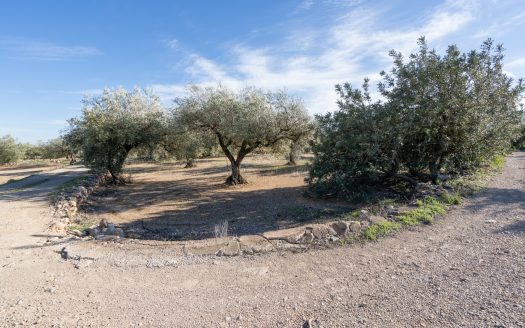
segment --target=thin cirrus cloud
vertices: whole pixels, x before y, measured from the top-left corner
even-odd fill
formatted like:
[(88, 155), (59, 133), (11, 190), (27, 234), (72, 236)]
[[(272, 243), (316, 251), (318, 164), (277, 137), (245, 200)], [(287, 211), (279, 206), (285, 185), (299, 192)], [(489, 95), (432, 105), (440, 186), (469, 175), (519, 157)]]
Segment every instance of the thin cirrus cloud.
[(73, 60), (93, 56), (101, 55), (103, 53), (100, 50), (94, 47), (84, 46), (72, 46), (60, 45), (52, 43), (15, 39), (0, 39), (0, 54), (6, 57), (28, 60), (47, 61), (58, 61)]
[[(381, 24), (386, 13), (381, 10), (375, 10), (362, 6), (351, 6), (348, 11), (333, 18), (333, 24), (308, 30), (303, 26), (291, 26), (284, 42), (259, 47), (237, 44), (230, 47), (226, 57), (231, 59), (226, 63), (220, 63), (195, 52), (187, 54), (181, 62), (187, 65), (183, 69), (191, 82), (200, 85), (211, 85), (219, 83), (235, 89), (248, 85), (253, 85), (267, 89), (285, 88), (290, 92), (303, 98), (307, 107), (314, 113), (322, 113), (335, 109), (336, 97), (334, 90), (334, 84), (348, 81), (354, 84), (361, 83), (363, 77), (368, 76), (373, 82), (379, 79), (378, 71), (389, 61), (388, 51), (393, 48), (404, 53), (414, 50), (417, 46), (416, 39), (424, 34), (431, 43), (458, 31), (474, 19), (475, 1), (449, 1), (437, 7), (419, 24), (411, 28), (386, 28)], [(165, 85), (150, 85), (165, 101), (177, 96), (184, 90), (184, 86), (179, 84)], [(307, 11), (313, 4), (306, 0), (302, 9)]]

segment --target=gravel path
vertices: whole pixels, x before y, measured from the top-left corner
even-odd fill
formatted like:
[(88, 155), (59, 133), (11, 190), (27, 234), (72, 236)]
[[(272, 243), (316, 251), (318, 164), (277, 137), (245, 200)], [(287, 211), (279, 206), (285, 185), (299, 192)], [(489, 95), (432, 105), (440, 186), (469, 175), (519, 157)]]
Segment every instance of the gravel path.
[[(493, 179), (488, 188), (465, 204), (454, 209), (435, 225), (402, 232), (379, 242), (306, 252), (301, 254), (275, 253), (252, 257), (220, 258), (187, 264), (174, 263), (170, 266), (135, 266), (130, 262), (109, 265), (106, 261), (80, 261), (89, 264), (75, 267), (71, 261), (62, 260), (57, 252), (62, 245), (43, 247), (48, 236), (41, 236), (49, 219), (47, 206), (42, 196), (45, 187), (53, 184), (55, 178), (26, 190), (10, 192), (0, 191), (0, 321), (8, 327), (19, 324), (47, 327), (126, 327), (133, 326), (156, 327), (301, 327), (307, 319), (316, 327), (525, 327), (525, 153), (515, 153), (508, 158), (503, 172)], [(112, 257), (110, 246), (106, 257)], [(160, 246), (158, 255), (166, 251)], [(59, 245), (63, 239), (52, 240)]]

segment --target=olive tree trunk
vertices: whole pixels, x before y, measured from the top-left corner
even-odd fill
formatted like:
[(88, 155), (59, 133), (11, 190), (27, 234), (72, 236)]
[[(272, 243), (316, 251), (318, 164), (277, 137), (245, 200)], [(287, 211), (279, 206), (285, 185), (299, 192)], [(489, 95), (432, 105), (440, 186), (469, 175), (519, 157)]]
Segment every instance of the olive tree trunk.
[(184, 168), (193, 168), (197, 166), (194, 159), (187, 159)]
[(241, 164), (245, 156), (257, 148), (258, 144), (249, 148), (246, 143), (247, 142), (243, 142), (240, 148), (236, 159), (233, 155), (228, 147), (230, 145), (225, 143), (222, 137), (219, 133), (216, 133), (222, 150), (230, 162), (231, 168), (231, 175), (225, 180), (226, 184), (232, 185), (245, 184), (249, 182), (242, 176), (241, 171)]
[(230, 185), (235, 185), (248, 183), (248, 181), (242, 176), (240, 168), (240, 163), (241, 162), (237, 163), (235, 161), (231, 163), (231, 175), (226, 179), (226, 183)]

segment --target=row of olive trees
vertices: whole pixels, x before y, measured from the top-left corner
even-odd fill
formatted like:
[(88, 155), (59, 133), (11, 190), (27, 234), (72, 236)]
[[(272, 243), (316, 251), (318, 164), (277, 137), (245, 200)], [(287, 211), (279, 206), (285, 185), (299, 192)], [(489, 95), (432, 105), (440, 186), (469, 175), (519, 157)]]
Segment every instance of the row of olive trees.
[(299, 143), (309, 135), (313, 127), (310, 117), (301, 102), (287, 95), (283, 92), (270, 93), (254, 88), (246, 88), (236, 93), (222, 86), (203, 88), (193, 86), (189, 88), (187, 96), (177, 99), (173, 107), (168, 110), (163, 109), (157, 96), (150, 92), (138, 89), (127, 91), (123, 89), (106, 90), (99, 96), (84, 99), (81, 117), (70, 119), (70, 127), (63, 137), (70, 147), (81, 150), (84, 163), (93, 168), (107, 170), (111, 175), (114, 182), (118, 182), (124, 164), (131, 152), (148, 150), (152, 153), (159, 149), (186, 160), (188, 168), (194, 165), (193, 160), (208, 153), (215, 147), (219, 148), (229, 160), (231, 167), (231, 174), (225, 182), (232, 184), (241, 184), (247, 182), (241, 173), (241, 165), (244, 158), (256, 150), (273, 147), (280, 143)]
[(16, 139), (9, 135), (7, 135), (0, 138), (0, 164), (9, 164), (16, 163), (22, 160), (45, 159), (55, 159), (67, 157), (71, 160), (74, 160), (74, 156), (76, 152), (71, 150), (66, 144), (62, 138), (52, 139), (46, 142), (39, 142), (38, 144), (22, 143), (18, 142)]
[(309, 181), (312, 189), (323, 195), (348, 197), (361, 187), (370, 185), (378, 181), (402, 179), (413, 184), (428, 180), (437, 183), (443, 173), (462, 174), (478, 167), (498, 154), (504, 154), (521, 134), (519, 130), (523, 123), (523, 106), (519, 104), (525, 88), (522, 80), (514, 81), (503, 72), (503, 50), (501, 46), (494, 46), (491, 40), (486, 41), (478, 52), (461, 53), (456, 46), (450, 46), (443, 56), (428, 48), (425, 40), (421, 37), (419, 51), (405, 60), (400, 53), (392, 51), (394, 65), (390, 73), (381, 72), (383, 79), (378, 86), (382, 99), (373, 102), (369, 92), (368, 79), (361, 89), (355, 89), (349, 83), (335, 87), (340, 97), (338, 102), (339, 110), (317, 118), (318, 124), (313, 148), (315, 159), (311, 168)]

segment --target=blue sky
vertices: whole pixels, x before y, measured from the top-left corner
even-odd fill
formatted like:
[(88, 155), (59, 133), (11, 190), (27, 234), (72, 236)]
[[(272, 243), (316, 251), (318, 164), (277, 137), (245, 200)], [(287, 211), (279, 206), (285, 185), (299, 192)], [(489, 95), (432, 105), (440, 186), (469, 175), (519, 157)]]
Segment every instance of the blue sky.
[(417, 37), (425, 35), (433, 47), (442, 50), (449, 44), (458, 44), (463, 51), (478, 48), (484, 39), (491, 37), (506, 47), (506, 71), (516, 77), (525, 77), (525, 0), (491, 0), (423, 1), (296, 0), (292, 1), (265, 0), (179, 1), (134, 1), (92, 0), (88, 1), (0, 0), (0, 135), (10, 134), (25, 142), (34, 142), (58, 136), (67, 119), (79, 115), (83, 95), (98, 94), (102, 88), (122, 86), (126, 88), (137, 86), (154, 89), (168, 107), (174, 97), (183, 95), (187, 83), (208, 84), (222, 83), (233, 88), (253, 85), (272, 90), (283, 88), (303, 99), (311, 114), (336, 110), (334, 84), (348, 81), (357, 85), (366, 75), (376, 82), (380, 70), (391, 67), (388, 50), (395, 49), (407, 53), (415, 49)]

